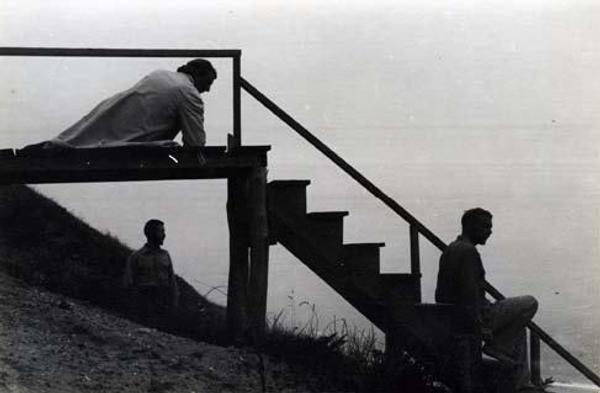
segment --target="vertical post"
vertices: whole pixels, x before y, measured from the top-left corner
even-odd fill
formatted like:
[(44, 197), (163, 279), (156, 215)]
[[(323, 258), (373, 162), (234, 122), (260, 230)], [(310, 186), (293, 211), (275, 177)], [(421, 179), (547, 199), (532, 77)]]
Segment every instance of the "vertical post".
[(538, 386), (542, 385), (543, 381), (541, 375), (541, 360), (540, 339), (538, 335), (530, 331), (530, 365), (531, 381), (533, 385)]
[(418, 302), (420, 302), (422, 298), (420, 280), (420, 274), (421, 276), (420, 267), (420, 258), (419, 239), (419, 235), (418, 228), (414, 225), (410, 225), (410, 244), (411, 266), (411, 274), (418, 275), (419, 279), (418, 292)]
[(248, 327), (247, 318), (248, 270), (248, 218), (246, 210), (246, 179), (242, 176), (230, 176), (228, 180), (228, 195), (227, 206), (229, 233), (230, 261), (228, 282), (227, 305), (227, 315), (226, 319), (228, 339), (234, 343), (241, 343), (244, 339), (244, 335)]
[(236, 145), (240, 147), (242, 143), (241, 130), (241, 52), (233, 57), (233, 133)]
[(250, 316), (250, 327), (252, 331), (253, 339), (260, 341), (264, 333), (266, 316), (268, 277), (268, 266), (269, 244), (267, 210), (266, 202), (267, 196), (267, 171), (266, 167), (258, 166), (253, 169), (249, 183), (249, 206), (251, 210), (250, 215), (250, 243), (251, 247), (250, 254), (249, 302)]

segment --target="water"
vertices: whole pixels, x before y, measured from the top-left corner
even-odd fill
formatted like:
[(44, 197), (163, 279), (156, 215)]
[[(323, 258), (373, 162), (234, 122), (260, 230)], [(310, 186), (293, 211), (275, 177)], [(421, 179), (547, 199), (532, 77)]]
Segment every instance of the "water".
[[(490, 1), (445, 3), (416, 1), (347, 2), (259, 2), (253, 5), (234, 0), (213, 5), (183, 1), (116, 4), (76, 2), (4, 2), (0, 9), (1, 45), (176, 48), (243, 48), (243, 75), (270, 96), (447, 242), (456, 237), (461, 211), (476, 205), (494, 212), (494, 234), (481, 253), (491, 282), (506, 295), (533, 294), (542, 304), (535, 320), (593, 370), (600, 370), (600, 114), (597, 108), (600, 84), (599, 14), (592, 2), (508, 2)], [(166, 245), (180, 274), (215, 301), (224, 304), (227, 279), (228, 241), (225, 212), (226, 186), (223, 180), (189, 182), (159, 182), (37, 186), (98, 229), (112, 233), (134, 248), (144, 243), (140, 228), (149, 217), (161, 217), (167, 224)], [(103, 97), (129, 86), (153, 68), (175, 68), (181, 61), (168, 59), (45, 59), (1, 58), (0, 67), (0, 147), (18, 147), (52, 137), (79, 118)], [(310, 179), (309, 210), (349, 210), (345, 228), (346, 242), (387, 242), (382, 252), (382, 272), (408, 272), (408, 227), (253, 101), (243, 95), (243, 128), (245, 144), (271, 144), (269, 179)], [(303, 326), (315, 306), (322, 329), (336, 316), (367, 330), (370, 324), (279, 245), (271, 248), (269, 311), (273, 315), (283, 309), (288, 326)], [(220, 77), (206, 97), (208, 144), (223, 145), (231, 128), (231, 67), (227, 60), (214, 60)], [(432, 299), (439, 252), (422, 241), (423, 290), (426, 300)], [(543, 375), (580, 383), (587, 382), (560, 359), (543, 350)]]

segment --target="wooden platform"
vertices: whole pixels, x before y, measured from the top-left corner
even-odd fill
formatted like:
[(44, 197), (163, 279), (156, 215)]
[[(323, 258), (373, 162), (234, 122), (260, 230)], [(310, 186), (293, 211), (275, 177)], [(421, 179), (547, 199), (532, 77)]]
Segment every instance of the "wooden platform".
[(94, 182), (194, 179), (203, 179), (226, 178), (257, 166), (266, 166), (267, 156), (270, 146), (244, 146), (229, 151), (223, 146), (193, 147), (175, 147), (171, 148), (140, 146), (83, 149), (52, 149), (18, 150), (8, 149), (0, 150), (0, 184), (12, 184)]

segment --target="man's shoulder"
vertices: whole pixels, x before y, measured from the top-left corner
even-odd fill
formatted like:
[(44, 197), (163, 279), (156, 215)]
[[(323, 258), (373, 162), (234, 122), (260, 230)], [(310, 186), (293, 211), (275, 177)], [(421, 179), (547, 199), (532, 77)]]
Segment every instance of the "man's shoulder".
[(162, 249), (157, 250), (160, 254), (161, 256), (165, 256), (170, 258), (170, 256), (169, 252), (165, 249), (164, 249), (160, 248)]
[(146, 245), (144, 245), (144, 246), (137, 250), (132, 253), (131, 255), (132, 259), (134, 257), (153, 256), (157, 255), (162, 256), (169, 256), (169, 254), (167, 250), (160, 248), (151, 248)]
[(183, 78), (187, 78), (177, 85), (177, 89), (180, 93), (183, 100), (193, 104), (197, 106), (203, 106), (203, 101), (202, 97), (200, 93), (193, 84), (188, 80), (186, 75), (180, 73)]
[(132, 252), (130, 256), (130, 259), (134, 259), (139, 257), (145, 253), (146, 251), (145, 246), (142, 247)]
[(194, 91), (196, 90), (191, 80), (186, 74), (179, 72), (168, 70), (161, 69), (157, 69), (148, 74), (147, 74), (146, 78), (153, 83), (157, 83), (165, 87), (168, 86), (174, 89), (185, 91)]
[(459, 237), (454, 242), (450, 243), (444, 253), (450, 254), (467, 255), (480, 255), (476, 248), (473, 244)]
[(165, 78), (169, 78), (176, 77), (178, 73), (177, 72), (163, 69), (156, 69), (148, 74), (148, 77)]

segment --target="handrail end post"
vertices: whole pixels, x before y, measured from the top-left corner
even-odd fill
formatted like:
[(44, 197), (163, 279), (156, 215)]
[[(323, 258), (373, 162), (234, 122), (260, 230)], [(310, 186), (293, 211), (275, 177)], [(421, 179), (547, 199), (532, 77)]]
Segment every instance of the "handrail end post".
[(543, 382), (541, 375), (541, 354), (540, 339), (538, 335), (531, 331), (530, 332), (530, 368), (531, 381), (534, 386), (542, 386)]
[(241, 123), (241, 51), (234, 56), (233, 57), (233, 134), (235, 141), (236, 146), (242, 146)]

